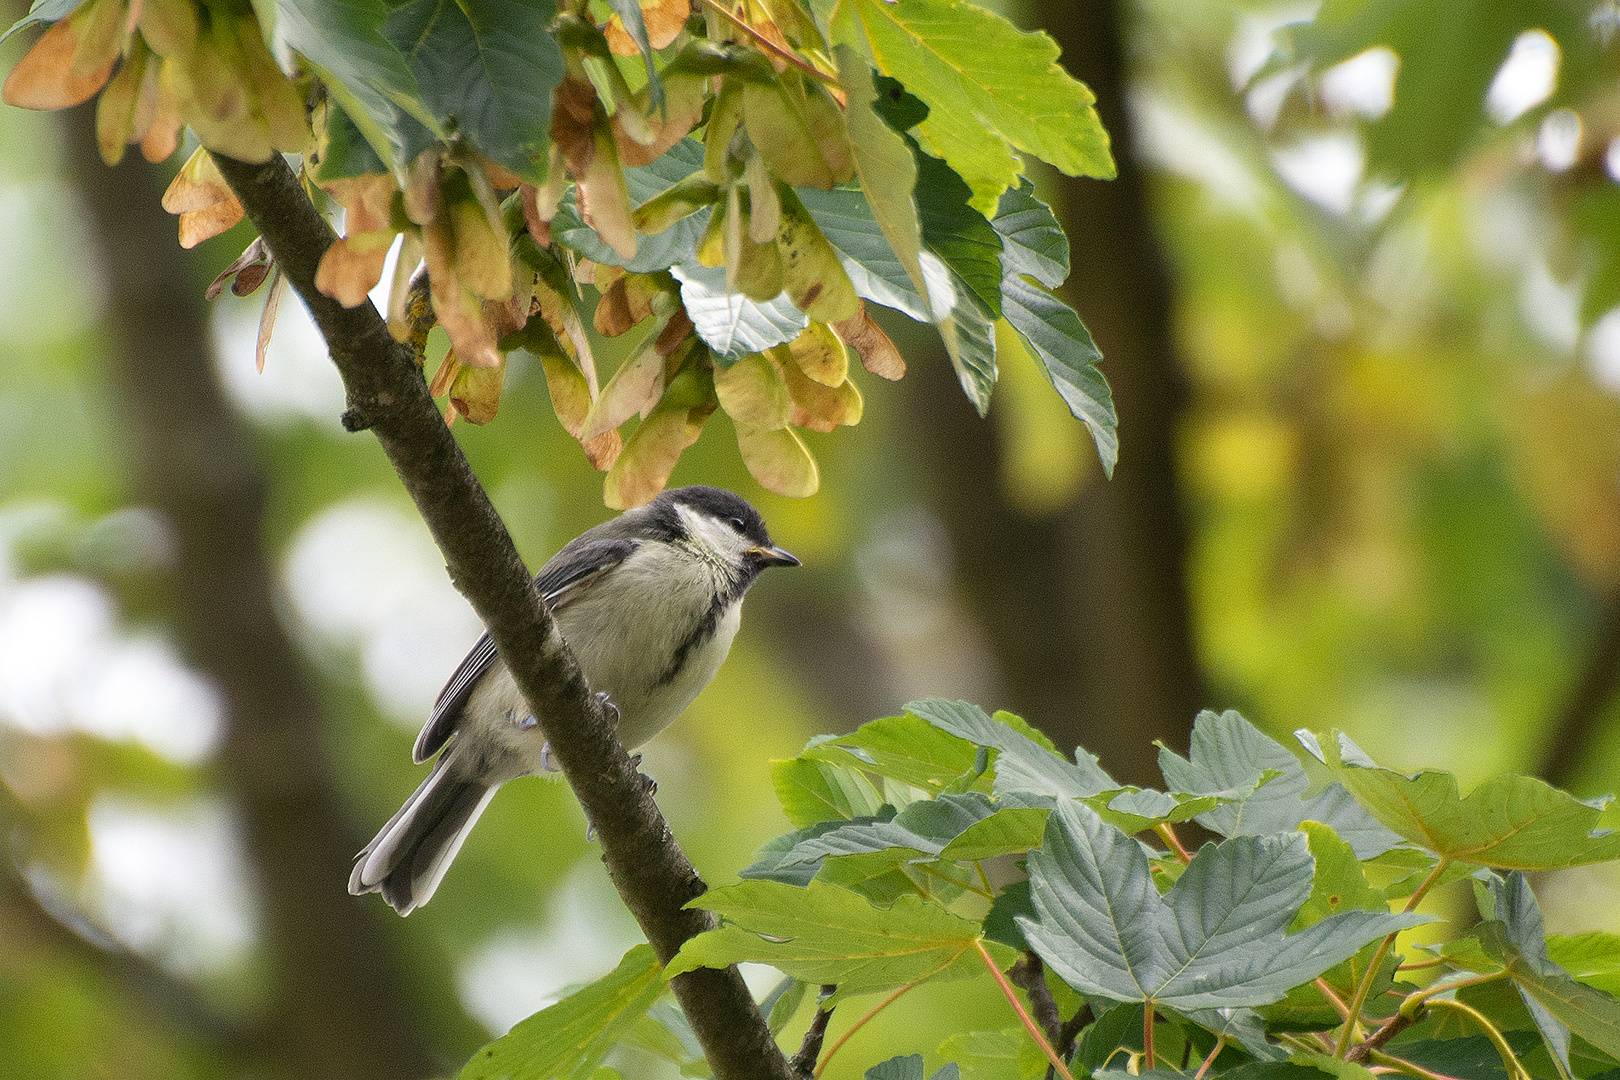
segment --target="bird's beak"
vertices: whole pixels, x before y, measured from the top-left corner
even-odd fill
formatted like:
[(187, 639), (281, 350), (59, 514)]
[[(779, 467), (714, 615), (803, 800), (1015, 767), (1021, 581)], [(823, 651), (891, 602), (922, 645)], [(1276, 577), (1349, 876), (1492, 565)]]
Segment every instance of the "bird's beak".
[(801, 565), (800, 560), (790, 553), (779, 547), (773, 546), (758, 546), (750, 549), (749, 553), (759, 560), (763, 564), (769, 566), (796, 566)]

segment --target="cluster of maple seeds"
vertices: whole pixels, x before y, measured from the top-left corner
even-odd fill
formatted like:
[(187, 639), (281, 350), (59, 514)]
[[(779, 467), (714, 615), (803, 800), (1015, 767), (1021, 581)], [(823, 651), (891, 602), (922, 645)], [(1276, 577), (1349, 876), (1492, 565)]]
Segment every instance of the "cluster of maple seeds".
[(181, 124), (190, 125), (204, 146), (247, 162), (263, 162), (276, 152), (302, 152), (310, 139), (303, 99), (269, 53), (248, 0), (225, 0), (199, 5), (190, 0), (89, 0), (52, 25), (12, 71), (4, 83), (3, 100), (9, 105), (50, 111), (77, 105), (100, 92), (97, 109), (98, 142), (105, 161), (116, 165), (128, 144), (138, 144), (148, 161), (163, 161), (177, 149)]
[[(98, 133), (103, 157), (115, 164), (132, 142), (153, 162), (171, 156), (187, 123), (202, 143), (166, 191), (162, 205), (179, 216), (180, 243), (187, 249), (234, 226), (245, 214), (206, 150), (257, 163), (281, 151), (305, 154), (304, 174), (346, 210), (344, 234), (321, 260), (316, 287), (348, 307), (363, 303), (384, 272), (388, 252), (402, 236), (387, 308), (392, 334), (421, 346), (428, 321), (443, 326), (452, 348), (431, 382), (434, 396), (448, 396), (446, 419), (486, 423), (498, 409), (507, 351), (521, 346), (541, 358), (558, 418), (606, 478), (610, 505), (632, 506), (656, 495), (717, 406), (733, 417), (744, 462), (766, 488), (803, 496), (819, 485), (814, 462), (792, 427), (823, 431), (860, 420), (863, 401), (847, 373), (851, 345), (869, 370), (892, 379), (905, 371), (899, 352), (867, 315), (833, 249), (793, 191), (795, 186), (831, 187), (852, 178), (853, 155), (834, 78), (796, 58), (774, 22), (731, 18), (735, 41), (693, 39), (650, 84), (632, 93), (611, 57), (641, 52), (616, 15), (604, 27), (565, 13), (554, 27), (567, 70), (554, 94), (545, 182), (527, 184), (462, 141), (437, 142), (395, 173), (319, 179), (332, 106), (317, 103), (313, 139), (304, 96), (275, 62), (247, 0), (90, 0), (51, 26), (5, 82), (6, 103), (45, 110), (77, 105), (100, 91)], [(552, 247), (549, 225), (571, 184), (579, 215), (623, 260), (633, 259), (639, 239), (712, 205), (697, 261), (726, 268), (727, 290), (764, 303), (785, 292), (812, 321), (796, 340), (717, 368), (701, 345), (669, 273), (629, 274)], [(700, 123), (713, 90), (703, 172), (632, 210), (622, 168), (652, 163)], [(616, 337), (652, 317), (654, 331), (600, 389), (572, 284), (593, 283), (602, 293), (593, 322), (599, 334)], [(256, 353), (261, 370), (285, 281), (258, 240), (209, 289), (245, 295), (270, 282)], [(692, 9), (680, 0), (656, 0), (641, 6), (650, 47), (662, 50), (677, 41)], [(430, 311), (409, 302), (423, 264)], [(617, 428), (637, 413), (642, 419), (627, 445)]]

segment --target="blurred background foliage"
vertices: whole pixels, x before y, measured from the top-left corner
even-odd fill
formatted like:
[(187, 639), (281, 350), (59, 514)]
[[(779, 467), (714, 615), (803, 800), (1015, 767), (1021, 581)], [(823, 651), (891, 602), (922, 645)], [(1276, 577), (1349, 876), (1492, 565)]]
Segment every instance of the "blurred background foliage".
[[(1101, 345), (1122, 422), (1117, 478), (1103, 482), (1087, 435), (1033, 368), (1004, 370), (988, 423), (974, 418), (931, 334), (891, 325), (911, 372), (899, 385), (865, 378), (866, 421), (835, 438), (807, 435), (823, 469), (821, 493), (799, 502), (761, 493), (716, 430), (684, 456), (672, 483), (722, 483), (752, 498), (804, 568), (760, 587), (729, 663), (685, 718), (644, 750), (677, 836), (710, 883), (727, 883), (760, 842), (787, 829), (770, 788), (769, 761), (927, 693), (1011, 708), (1130, 781), (1152, 781), (1152, 738), (1181, 750), (1197, 707), (1237, 708), (1271, 733), (1342, 727), (1381, 762), (1455, 770), (1467, 784), (1499, 770), (1535, 772), (1588, 796), (1616, 788), (1620, 752), (1620, 44), (1613, 0), (1354, 0), (1266, 5), (1200, 0), (1026, 0), (1006, 12), (1059, 38), (1067, 67), (1096, 91), (1122, 167), (1115, 183), (1038, 178), (1075, 244), (1067, 295)], [(0, 140), (0, 819), (17, 872), (0, 891), (0, 1078), (451, 1074), (483, 1040), (612, 964), (635, 940), (565, 786), (525, 780), (497, 799), (432, 904), (407, 921), (344, 891), (344, 860), (420, 779), (408, 747), (434, 695), (478, 629), (373, 439), (340, 431), (341, 387), (301, 309), (288, 301), (263, 375), (252, 370), (257, 303), (227, 297), (204, 309), (201, 287), (252, 238), (241, 228), (183, 258), (137, 165), (96, 173), (89, 120), (2, 110)], [(598, 479), (552, 416), (539, 366), (517, 361), (498, 423), (456, 431), (531, 565), (605, 515)], [(990, 1027), (1006, 1006), (982, 980), (919, 989), (859, 1033), (827, 1075), (938, 1044), (965, 1014)], [(1592, 868), (1538, 882), (1551, 931), (1620, 930), (1614, 872)], [(159, 478), (164, 456), (245, 496), (210, 504)], [(621, 1061), (625, 1076), (662, 1076), (650, 1058)], [(290, 699), (309, 721), (283, 728)], [(196, 596), (199, 564), (218, 591)], [(1468, 907), (1441, 890), (1437, 913)]]

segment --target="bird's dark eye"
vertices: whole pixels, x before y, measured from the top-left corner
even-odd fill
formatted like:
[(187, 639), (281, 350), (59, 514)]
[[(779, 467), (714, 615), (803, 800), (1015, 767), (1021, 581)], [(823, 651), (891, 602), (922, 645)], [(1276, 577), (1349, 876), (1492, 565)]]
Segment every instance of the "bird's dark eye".
[(746, 533), (746, 523), (739, 517), (733, 517), (728, 520), (739, 533)]

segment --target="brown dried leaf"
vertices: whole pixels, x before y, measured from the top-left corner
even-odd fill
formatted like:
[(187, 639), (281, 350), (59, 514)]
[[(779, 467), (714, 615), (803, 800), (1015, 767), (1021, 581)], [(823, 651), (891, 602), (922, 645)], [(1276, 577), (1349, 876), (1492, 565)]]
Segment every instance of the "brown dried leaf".
[[(239, 256), (220, 273), (210, 284), (205, 291), (205, 298), (210, 301), (216, 299), (223, 292), (227, 282), (252, 268), (260, 268), (267, 274), (271, 257), (262, 237), (256, 237)], [(240, 297), (250, 294), (264, 278), (262, 272), (252, 283), (253, 288), (248, 288), (246, 292), (239, 292), (233, 285), (233, 292)]]
[(602, 336), (613, 337), (622, 334), (653, 314), (652, 299), (662, 291), (659, 281), (650, 275), (632, 274), (620, 277), (607, 288), (598, 303), (593, 320), (595, 328)]
[(317, 289), (325, 295), (337, 300), (346, 308), (354, 308), (365, 302), (369, 293), (380, 280), (394, 233), (367, 232), (336, 240), (325, 252), (318, 267), (315, 282)]
[(220, 202), (233, 199), (234, 195), (205, 149), (199, 147), (187, 161), (166, 190), (161, 201), (162, 208), (173, 215), (200, 210)]
[(262, 373), (282, 297), (286, 286), (286, 277), (281, 272), (279, 267), (272, 267), (270, 283), (260, 321), (256, 346), (256, 369)]
[(678, 308), (654, 341), (654, 350), (664, 357), (673, 357), (680, 345), (692, 335), (695, 328), (684, 308)]
[[(677, 38), (684, 27), (691, 10), (690, 0), (642, 0), (641, 5), (643, 20), (650, 44), (655, 51), (668, 47)], [(603, 29), (611, 51), (617, 55), (635, 56), (640, 54), (638, 45), (625, 29), (619, 15), (613, 14)]]
[(167, 160), (178, 149), (180, 132), (182, 125), (177, 97), (167, 71), (171, 63), (165, 60), (158, 68), (155, 84), (153, 114), (150, 123), (140, 141), (140, 146), (143, 158), (153, 164)]
[(757, 430), (737, 422), (736, 429), (739, 452), (751, 475), (767, 490), (789, 497), (806, 497), (815, 493), (819, 486), (819, 473), (815, 460), (791, 426), (772, 430)]
[(428, 268), (430, 293), (436, 318), (444, 328), (460, 360), (473, 366), (496, 367), (502, 362), (495, 340), (483, 318), (481, 299), (463, 285), (456, 273), (453, 240), (448, 220), (436, 220), (423, 228), (424, 257)]
[[(677, 74), (664, 80), (665, 102), (662, 115), (653, 115), (650, 106), (650, 91), (645, 87), (615, 113), (612, 124), (616, 147), (622, 165), (626, 167), (646, 165), (656, 160), (685, 136), (700, 122), (706, 98), (706, 77)], [(627, 110), (634, 111), (638, 121), (628, 125), (621, 119)], [(632, 136), (632, 128), (641, 128), (641, 139)]]
[(429, 386), (430, 396), (437, 397), (445, 395), (463, 367), (452, 348), (441, 362)]
[(835, 330), (846, 344), (857, 351), (866, 370), (887, 380), (896, 381), (905, 375), (906, 365), (899, 351), (883, 330), (874, 322), (861, 302), (858, 315), (833, 325)]
[(180, 215), (179, 236), (181, 246), (188, 249), (232, 227), (244, 217), (244, 210), (218, 171), (212, 159), (204, 148), (200, 146), (179, 172), (163, 196), (162, 205), (166, 211)]
[(619, 431), (615, 429), (606, 432), (592, 439), (583, 441), (581, 445), (591, 465), (599, 471), (607, 472), (616, 463), (623, 449), (623, 441)]
[[(523, 184), (520, 188), (520, 203), (528, 232), (538, 245), (543, 248), (550, 247), (550, 218), (542, 216), (538, 198), (539, 192), (535, 185)], [(555, 205), (549, 208), (551, 213), (555, 213)]]
[(93, 56), (95, 43), (84, 38), (85, 31), (96, 27), (87, 24), (93, 8), (111, 6), (112, 0), (97, 0), (96, 4), (86, 4), (67, 18), (53, 23), (6, 78), (0, 96), (7, 105), (45, 111), (71, 107), (86, 101), (107, 82), (117, 57), (117, 39), (100, 66), (82, 69), (76, 60), (82, 54), (87, 61)]

